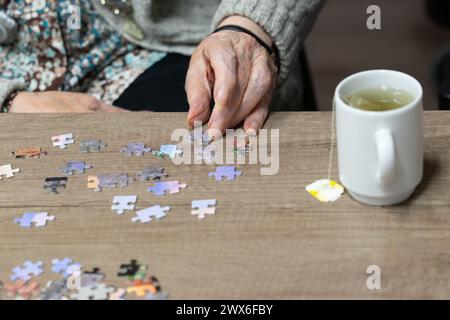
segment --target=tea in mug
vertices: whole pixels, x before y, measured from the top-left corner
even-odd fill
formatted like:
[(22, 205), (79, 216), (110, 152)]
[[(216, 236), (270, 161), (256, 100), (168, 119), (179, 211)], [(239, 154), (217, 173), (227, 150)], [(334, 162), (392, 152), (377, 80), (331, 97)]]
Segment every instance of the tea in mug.
[(343, 101), (349, 105), (355, 108), (367, 111), (385, 111), (397, 109), (410, 104), (414, 99), (413, 95), (406, 91), (405, 90), (383, 85), (378, 87), (373, 87), (358, 91), (347, 97), (343, 97)]

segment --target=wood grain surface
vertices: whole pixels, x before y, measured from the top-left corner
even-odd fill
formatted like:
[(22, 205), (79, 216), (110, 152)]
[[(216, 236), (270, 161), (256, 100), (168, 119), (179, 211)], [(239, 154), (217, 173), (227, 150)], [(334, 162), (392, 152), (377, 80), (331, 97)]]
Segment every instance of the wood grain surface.
[[(238, 165), (244, 174), (235, 181), (217, 182), (207, 174), (215, 168), (207, 165), (175, 165), (169, 160), (161, 160), (151, 155), (129, 158), (119, 153), (121, 147), (133, 142), (144, 142), (154, 148), (170, 141), (172, 129), (185, 127), (185, 114), (129, 113), (125, 114), (55, 115), (4, 115), (0, 117), (0, 165), (11, 163), (22, 170), (15, 178), (0, 181), (0, 279), (7, 282), (13, 267), (27, 260), (43, 260), (47, 266), (40, 282), (57, 277), (50, 271), (52, 258), (72, 257), (87, 269), (98, 267), (108, 276), (106, 282), (121, 287), (125, 282), (115, 276), (119, 265), (134, 258), (148, 265), (150, 273), (158, 277), (164, 290), (174, 299), (241, 299), (351, 298), (362, 299), (398, 298), (450, 298), (450, 201), (449, 192), (450, 170), (450, 112), (425, 112), (426, 166), (424, 179), (412, 198), (402, 205), (390, 207), (371, 207), (357, 203), (346, 194), (334, 204), (320, 203), (304, 190), (305, 185), (327, 176), (331, 113), (276, 113), (271, 116), (265, 127), (280, 129), (280, 170), (276, 176), (260, 176), (260, 165)], [(187, 183), (188, 187), (179, 194), (157, 197), (146, 190), (153, 183), (136, 181), (124, 188), (95, 192), (86, 188), (87, 174), (126, 172), (133, 175), (145, 166), (164, 165), (171, 179)], [(138, 195), (137, 210), (156, 204), (169, 205), (172, 209), (164, 219), (146, 225), (131, 223), (132, 212), (119, 216), (110, 209), (113, 195)], [(45, 177), (60, 176), (57, 169), (72, 160), (84, 160), (95, 167), (86, 174), (69, 177), (68, 187), (59, 195), (48, 194), (42, 189)], [(46, 211), (57, 217), (47, 227), (24, 229), (13, 223), (14, 219), (29, 211)], [(190, 215), (191, 200), (217, 198), (217, 214), (202, 221)], [(19, 160), (11, 158), (10, 152), (25, 146), (43, 146), (50, 154), (39, 159)], [(79, 140), (93, 138), (102, 139), (108, 146), (102, 153), (79, 154)], [(366, 269), (370, 264), (381, 267), (381, 290), (368, 290)], [(73, 132), (77, 143), (63, 150), (52, 147), (50, 136)], [(333, 164), (333, 178), (337, 178), (337, 163)]]

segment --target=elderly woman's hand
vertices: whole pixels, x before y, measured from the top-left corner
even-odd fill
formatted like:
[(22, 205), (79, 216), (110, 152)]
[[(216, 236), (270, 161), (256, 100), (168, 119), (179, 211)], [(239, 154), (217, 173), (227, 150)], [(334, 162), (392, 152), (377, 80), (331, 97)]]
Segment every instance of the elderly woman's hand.
[(14, 98), (9, 112), (14, 113), (84, 113), (100, 111), (101, 112), (126, 112), (125, 110), (105, 104), (94, 97), (86, 94), (79, 93), (63, 92), (50, 91), (46, 92), (38, 92), (34, 93), (26, 92), (22, 92)]
[[(191, 127), (196, 120), (205, 123), (209, 118), (208, 128), (219, 129), (222, 133), (228, 128), (232, 128), (244, 121), (244, 129), (247, 134), (254, 135), (262, 128), (269, 112), (269, 107), (274, 89), (276, 85), (278, 71), (275, 62), (266, 49), (262, 46), (251, 36), (241, 32), (231, 31), (221, 31), (206, 38), (198, 47), (192, 57), (186, 81), (186, 90), (190, 107), (188, 118), (188, 123)], [(247, 18), (234, 16), (228, 18), (222, 22), (221, 26), (230, 24), (239, 25), (253, 32), (270, 46), (273, 40), (256, 24)], [(214, 110), (210, 112), (211, 98), (215, 101)]]

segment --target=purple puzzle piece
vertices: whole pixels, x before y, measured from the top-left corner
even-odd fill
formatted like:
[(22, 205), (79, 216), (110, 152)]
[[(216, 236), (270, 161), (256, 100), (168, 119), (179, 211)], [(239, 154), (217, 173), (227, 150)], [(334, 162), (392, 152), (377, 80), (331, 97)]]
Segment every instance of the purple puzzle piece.
[(21, 280), (24, 281), (29, 281), (33, 276), (37, 276), (41, 275), (44, 271), (43, 266), (44, 265), (42, 261), (33, 262), (31, 261), (27, 261), (21, 265), (16, 267), (12, 270), (13, 274), (10, 278), (13, 281)]
[(167, 194), (173, 194), (178, 193), (180, 192), (180, 188), (186, 188), (188, 184), (180, 184), (179, 181), (167, 181), (165, 182), (157, 182), (156, 181), (155, 186), (151, 187), (148, 188), (148, 191), (153, 193), (153, 194), (157, 196), (161, 196)]
[(84, 173), (86, 169), (88, 169), (92, 168), (92, 165), (87, 164), (86, 165), (84, 161), (71, 161), (67, 163), (65, 167), (61, 167), (60, 170), (60, 172), (65, 173), (71, 175), (75, 173), (80, 173), (80, 174)]
[(210, 178), (211, 176), (215, 176), (216, 181), (222, 181), (224, 177), (228, 179), (226, 180), (235, 180), (236, 176), (238, 176), (242, 175), (242, 172), (235, 170), (237, 169), (233, 166), (225, 166), (221, 167), (217, 167), (215, 172), (210, 172), (209, 174)]
[(22, 218), (15, 219), (15, 223), (20, 225), (20, 226), (24, 228), (28, 228), (32, 227), (35, 216), (36, 218), (36, 213), (26, 213), (24, 214), (23, 214)]
[(145, 153), (151, 152), (153, 150), (150, 148), (146, 148), (145, 143), (132, 143), (134, 144), (130, 144), (126, 147), (121, 148), (120, 152), (123, 153), (128, 156), (133, 156), (133, 155), (137, 156), (141, 156)]

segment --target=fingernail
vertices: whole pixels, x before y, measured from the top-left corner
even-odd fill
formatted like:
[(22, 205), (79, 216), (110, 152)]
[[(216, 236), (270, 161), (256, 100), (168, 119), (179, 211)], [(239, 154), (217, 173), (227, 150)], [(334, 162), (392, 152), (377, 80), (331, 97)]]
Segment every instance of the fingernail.
[(221, 138), (222, 136), (222, 134), (220, 130), (216, 128), (212, 127), (206, 131), (207, 136), (209, 141), (215, 141)]
[(257, 131), (253, 128), (249, 128), (245, 133), (247, 134), (245, 135), (251, 136), (255, 136), (257, 135)]

